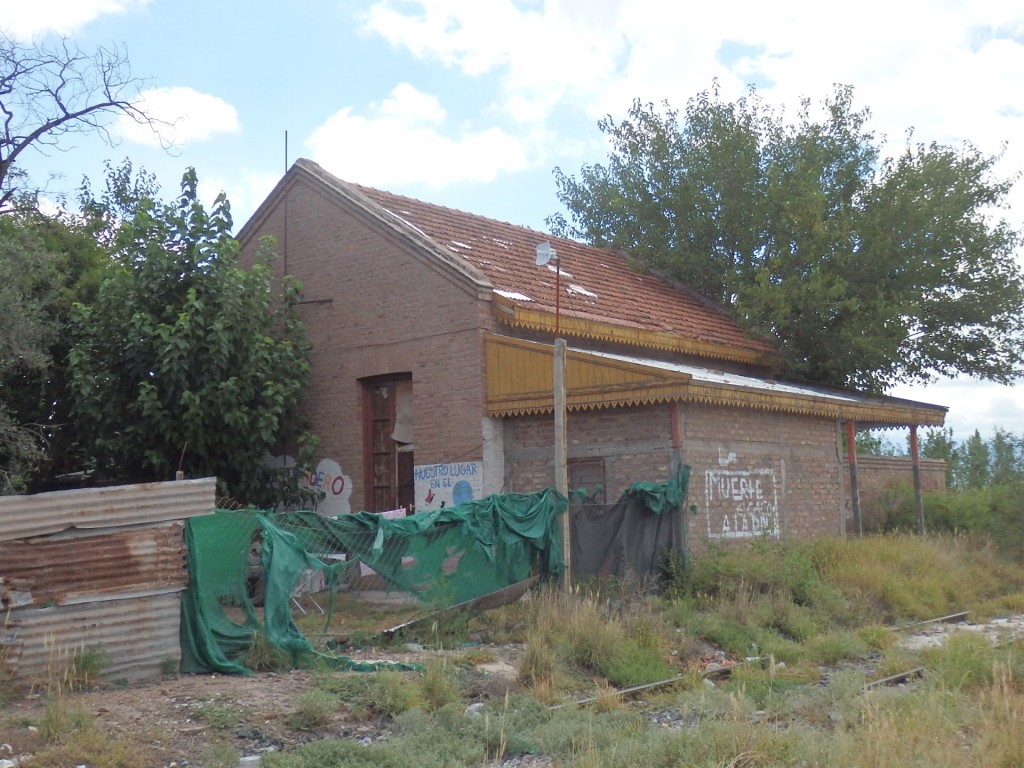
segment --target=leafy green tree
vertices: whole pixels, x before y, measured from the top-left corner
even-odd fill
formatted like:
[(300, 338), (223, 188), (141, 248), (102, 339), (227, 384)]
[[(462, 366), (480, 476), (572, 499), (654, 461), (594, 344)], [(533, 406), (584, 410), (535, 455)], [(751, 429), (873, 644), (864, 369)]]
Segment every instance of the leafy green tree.
[(998, 426), (994, 431), (993, 438), (988, 442), (991, 465), (991, 485), (1009, 485), (1021, 482), (1024, 477), (1024, 446), (1020, 438)]
[(897, 445), (884, 435), (869, 431), (858, 431), (856, 435), (856, 450), (858, 455), (888, 457), (903, 455)]
[[(268, 506), (280, 500), (281, 491), (264, 465), (265, 454), (293, 439), (307, 446), (313, 438), (297, 429), (296, 404), (309, 376), (309, 345), (296, 311), (300, 286), (286, 277), (282, 299), (275, 299), (270, 271), (271, 245), (266, 242), (260, 261), (247, 271), (237, 265), (237, 243), (230, 235), (230, 207), (222, 193), (208, 213), (196, 198), (197, 177), (191, 168), (183, 177), (179, 199), (166, 205), (146, 196), (132, 203), (131, 173), (123, 166), (110, 177), (106, 200), (86, 200), (84, 206), (111, 223), (106, 235), (114, 263), (92, 306), (76, 305), (70, 368), (75, 414), (101, 477), (136, 481), (173, 478), (179, 468), (190, 476), (218, 476), (223, 492), (242, 502)], [(111, 205), (132, 213), (131, 219), (109, 214)]]
[(57, 485), (53, 477), (83, 469), (81, 457), (72, 450), (75, 441), (74, 424), (70, 417), (67, 387), (67, 359), (70, 348), (69, 322), (72, 305), (76, 302), (89, 303), (94, 299), (110, 258), (95, 239), (92, 225), (78, 217), (63, 213), (53, 216), (44, 216), (29, 208), (0, 217), (0, 228), (14, 228), (30, 234), (38, 246), (36, 266), (47, 268), (49, 289), (38, 306), (51, 329), (45, 351), (47, 362), (44, 366), (20, 366), (3, 380), (5, 402), (20, 424), (31, 424), (42, 445), (44, 454), (37, 466), (37, 473), (29, 482), (28, 491), (46, 490)]
[(998, 157), (985, 156), (968, 143), (959, 148), (914, 142), (911, 135), (899, 155), (885, 159), (883, 142), (867, 129), (869, 111), (854, 109), (852, 88), (839, 86), (824, 103), (824, 118), (818, 119), (806, 99), (792, 123), (752, 91), (735, 102), (722, 101), (715, 89), (690, 98), (683, 112), (635, 102), (625, 120), (604, 119), (599, 124), (612, 143), (607, 164), (584, 165), (577, 179), (555, 169), (559, 198), (570, 212), (572, 224), (557, 216), (548, 220), (555, 232), (628, 252), (641, 267), (665, 274), (730, 307), (752, 332), (778, 338), (786, 375), (880, 392), (897, 381), (928, 381), (939, 375), (964, 374), (1006, 382), (1021, 370), (1024, 359), (1024, 278), (1014, 256), (1021, 234), (994, 215), (1005, 202), (1013, 182), (993, 176)]
[(37, 467), (45, 458), (44, 441), (38, 424), (26, 419), (17, 407), (26, 390), (31, 393), (50, 364), (49, 346), (57, 334), (57, 327), (47, 312), (57, 290), (56, 260), (33, 228), (14, 217), (0, 217), (0, 317), (5, 318), (0, 325), (0, 493), (7, 494), (24, 492)]
[(982, 489), (991, 483), (990, 451), (988, 445), (981, 437), (979, 431), (975, 430), (973, 434), (963, 443), (957, 468), (956, 486), (961, 489)]
[(954, 478), (959, 456), (956, 442), (953, 438), (953, 433), (950, 427), (938, 429), (930, 429), (926, 431), (920, 445), (920, 455), (924, 458), (940, 460), (944, 461), (946, 465), (946, 488), (954, 488)]

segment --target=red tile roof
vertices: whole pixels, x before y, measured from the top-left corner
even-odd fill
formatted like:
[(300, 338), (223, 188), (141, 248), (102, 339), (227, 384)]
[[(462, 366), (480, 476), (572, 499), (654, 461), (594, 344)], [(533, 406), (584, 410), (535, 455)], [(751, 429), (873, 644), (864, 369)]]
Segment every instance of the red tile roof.
[(747, 335), (737, 322), (720, 309), (688, 291), (632, 269), (624, 256), (530, 229), (355, 184), (349, 184), (392, 215), (421, 231), (438, 245), (463, 258), (489, 278), (495, 290), (516, 305), (554, 312), (557, 276), (555, 265), (537, 266), (534, 251), (539, 243), (549, 241), (560, 259), (561, 315), (611, 323), (616, 325), (677, 335), (703, 342), (732, 346), (753, 352), (773, 353), (773, 346)]
[[(346, 198), (361, 205), (415, 237), (424, 236), (438, 248), (469, 265), (472, 273), (485, 275), (496, 293), (518, 310), (556, 313), (556, 282), (561, 283), (560, 316), (579, 329), (579, 321), (626, 329), (627, 333), (610, 335), (620, 339), (632, 336), (631, 342), (646, 346), (639, 337), (655, 333), (661, 342), (670, 337), (692, 343), (650, 343), (653, 347), (685, 349), (720, 358), (768, 362), (776, 357), (775, 346), (747, 334), (727, 311), (686, 288), (634, 270), (623, 255), (504, 222), (343, 181), (309, 160), (299, 159), (294, 169), (308, 174)], [(536, 245), (548, 241), (559, 257), (560, 276), (553, 262), (543, 267), (536, 264)], [(593, 338), (611, 338), (608, 334), (594, 334)], [(251, 219), (240, 235), (254, 223)]]

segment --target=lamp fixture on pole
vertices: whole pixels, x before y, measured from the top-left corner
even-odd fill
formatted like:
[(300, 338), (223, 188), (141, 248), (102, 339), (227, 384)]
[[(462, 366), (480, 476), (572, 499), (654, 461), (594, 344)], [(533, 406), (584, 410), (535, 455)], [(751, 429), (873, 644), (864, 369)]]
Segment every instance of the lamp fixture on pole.
[(547, 265), (551, 262), (555, 262), (556, 272), (556, 287), (555, 296), (556, 300), (555, 315), (555, 334), (556, 338), (560, 337), (560, 258), (555, 250), (547, 240), (537, 245), (535, 249), (536, 257), (536, 265), (541, 266)]

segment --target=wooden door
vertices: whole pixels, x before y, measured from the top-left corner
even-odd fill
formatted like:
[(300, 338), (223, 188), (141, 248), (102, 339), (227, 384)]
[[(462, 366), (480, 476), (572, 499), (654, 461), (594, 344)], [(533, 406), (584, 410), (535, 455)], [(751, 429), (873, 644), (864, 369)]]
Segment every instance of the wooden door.
[(365, 503), (368, 511), (385, 511), (402, 507), (410, 509), (414, 501), (414, 461), (413, 444), (396, 441), (394, 435), (399, 409), (399, 389), (411, 396), (408, 377), (375, 380), (364, 382), (364, 453), (366, 498)]

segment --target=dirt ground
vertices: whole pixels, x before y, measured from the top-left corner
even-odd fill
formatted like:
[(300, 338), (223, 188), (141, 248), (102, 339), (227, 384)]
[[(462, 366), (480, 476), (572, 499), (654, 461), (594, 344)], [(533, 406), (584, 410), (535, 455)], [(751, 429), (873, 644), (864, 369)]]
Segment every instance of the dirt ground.
[[(263, 751), (288, 749), (317, 738), (355, 738), (368, 743), (385, 737), (391, 730), (388, 719), (361, 721), (342, 706), (329, 724), (313, 733), (293, 729), (287, 722), (299, 695), (313, 687), (314, 672), (306, 670), (258, 673), (251, 676), (211, 674), (175, 675), (122, 687), (108, 687), (71, 694), (66, 703), (67, 712), (81, 711), (91, 716), (109, 736), (129, 740), (149, 756), (148, 767), (185, 768), (200, 766), (217, 743), (226, 743), (255, 766)], [(44, 745), (40, 732), (27, 724), (43, 722), (46, 715), (45, 695), (33, 693), (10, 701), (0, 714), (0, 768), (36, 764), (27, 758)], [(476, 645), (474, 656), (483, 660), (470, 671), (482, 696), (499, 695), (504, 689), (517, 689), (516, 669), (524, 647), (516, 645)], [(408, 650), (401, 648), (389, 651), (359, 650), (345, 652), (357, 661), (425, 662), (435, 656), (463, 654), (459, 651)], [(221, 728), (200, 715), (204, 708), (241, 713), (239, 724)]]
[[(67, 709), (87, 712), (108, 734), (129, 740), (149, 756), (147, 765), (156, 768), (195, 768), (201, 765), (215, 743), (227, 743), (244, 758), (242, 765), (258, 765), (258, 756), (266, 751), (287, 749), (318, 738), (355, 738), (369, 743), (385, 737), (391, 729), (388, 720), (360, 721), (342, 706), (328, 725), (314, 733), (298, 731), (288, 726), (288, 715), (294, 711), (297, 696), (313, 686), (313, 672), (300, 670), (242, 676), (211, 674), (170, 676), (125, 687), (113, 687), (71, 694)], [(0, 768), (35, 765), (26, 758), (39, 750), (44, 742), (39, 732), (28, 725), (44, 721), (46, 698), (37, 692), (11, 701), (0, 714)], [(517, 689), (516, 673), (525, 648), (516, 644), (496, 645), (484, 643), (474, 647), (474, 657), (482, 661), (471, 669), (480, 696), (501, 695), (501, 689)], [(942, 642), (952, 631), (983, 631), (995, 640), (1024, 637), (1024, 615), (975, 625), (968, 621), (928, 623), (902, 630), (901, 643), (913, 649)], [(346, 652), (359, 661), (428, 661), (432, 656), (464, 653), (460, 651), (435, 651), (403, 646), (390, 650), (361, 650)], [(196, 714), (206, 706), (243, 713), (240, 724), (220, 728)]]

